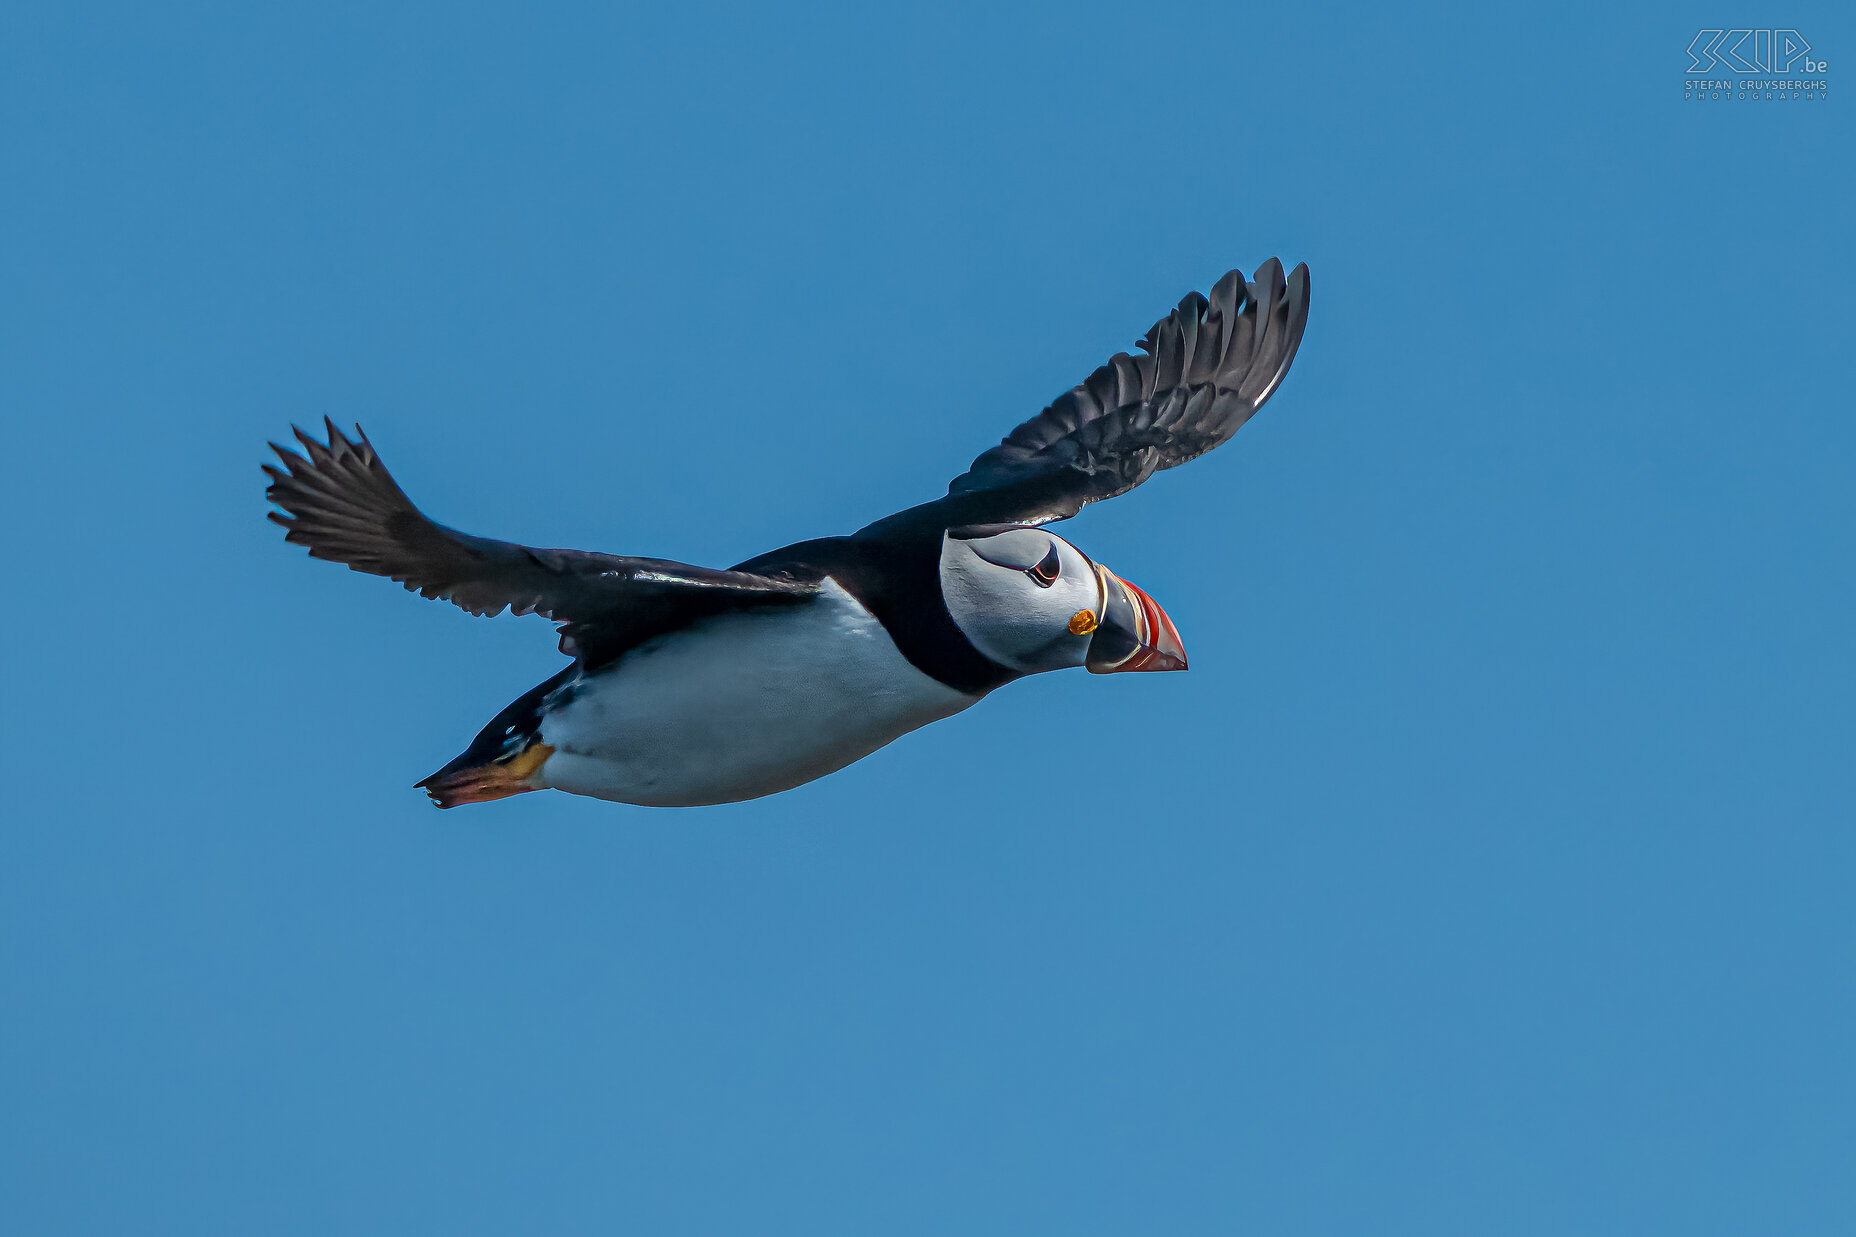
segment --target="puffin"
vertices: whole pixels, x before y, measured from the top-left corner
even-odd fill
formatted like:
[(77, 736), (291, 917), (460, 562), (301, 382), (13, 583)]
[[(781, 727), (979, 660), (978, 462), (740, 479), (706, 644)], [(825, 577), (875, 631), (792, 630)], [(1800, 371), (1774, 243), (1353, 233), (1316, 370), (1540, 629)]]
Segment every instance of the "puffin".
[(401, 491), (358, 424), (351, 439), (325, 417), (326, 442), (292, 426), (300, 452), (271, 443), (279, 464), (264, 463), (271, 519), (312, 556), (393, 580), (426, 598), (445, 600), (475, 615), (538, 614), (556, 623), (567, 666), (498, 713), (459, 756), (416, 784), (442, 809), (547, 789), (646, 807), (693, 807), (757, 799), (821, 778), (1023, 676), (1080, 667), (1097, 674), (1186, 670), (1187, 657), (1176, 626), (1151, 596), (1046, 527), (1223, 444), (1278, 390), (1296, 354), (1307, 322), (1311, 284), (1305, 263), (1288, 272), (1272, 257), (1248, 281), (1238, 269), (1183, 299), (1139, 341), (1137, 354), (1119, 353), (975, 460), (940, 497), (881, 518), (853, 533), (789, 544), (723, 570), (658, 559), (532, 547), (465, 534), (427, 518)]

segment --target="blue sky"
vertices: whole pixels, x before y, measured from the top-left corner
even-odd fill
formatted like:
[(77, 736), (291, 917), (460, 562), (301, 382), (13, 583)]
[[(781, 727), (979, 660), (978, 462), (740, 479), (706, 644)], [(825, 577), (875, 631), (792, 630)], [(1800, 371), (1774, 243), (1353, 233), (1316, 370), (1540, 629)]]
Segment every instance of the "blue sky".
[[(1703, 24), (1794, 24), (1841, 83), (1853, 38), (1840, 8), (1593, 7), (1552, 18), (1445, 9), (816, 8), (800, 14), (717, 7), (341, 5), (11, 6), (0, 20), (0, 387), (13, 579), (4, 615), (6, 819), (0, 838), (0, 1225), (15, 1233), (1291, 1234), (1844, 1233), (1856, 1227), (1851, 738), (1856, 565), (1848, 101), (1685, 103), (1683, 50)], [(1186, 291), (1276, 254), (1314, 269), (1313, 319), (1290, 380), (1231, 445), (1063, 529), (1167, 606), (1193, 655), (1189, 675), (1033, 679), (813, 786), (731, 808), (654, 812), (548, 794), (439, 814), (412, 787), (559, 660), (540, 620), (478, 620), (305, 557), (263, 520), (261, 446), (296, 421), (361, 420), (412, 496), (437, 518), (490, 536), (724, 564), (932, 497), (982, 449), (1138, 335)]]

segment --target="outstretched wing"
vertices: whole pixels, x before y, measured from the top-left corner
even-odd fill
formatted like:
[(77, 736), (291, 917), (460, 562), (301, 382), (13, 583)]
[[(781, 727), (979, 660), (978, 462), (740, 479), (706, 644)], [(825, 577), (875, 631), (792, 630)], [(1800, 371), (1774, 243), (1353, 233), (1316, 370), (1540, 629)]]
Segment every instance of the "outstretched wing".
[(358, 426), (352, 442), (326, 420), (327, 445), (292, 427), (307, 456), (271, 443), (284, 466), (262, 465), (271, 480), (266, 496), (281, 510), (268, 517), (288, 530), (285, 540), (306, 546), (312, 556), (343, 563), (352, 569), (388, 577), (428, 598), (447, 600), (477, 615), (536, 613), (562, 623), (562, 650), (596, 662), (607, 660), (639, 642), (702, 617), (763, 605), (791, 604), (816, 595), (816, 583), (736, 571), (716, 570), (661, 560), (557, 549), (541, 549), (464, 534), (428, 519), (401, 491)]
[(1309, 309), (1309, 277), (1305, 263), (1285, 277), (1280, 263), (1272, 257), (1247, 284), (1239, 270), (1225, 274), (1208, 298), (1192, 292), (1139, 342), (1142, 355), (1119, 354), (973, 462), (972, 467), (951, 483), (947, 497), (888, 518), (865, 531), (874, 533), (895, 522), (940, 524), (1039, 523), (1073, 516), (1086, 504), (1126, 493), (1157, 471), (1180, 465), (1227, 441), (1273, 394), (1285, 376), (1301, 341)]

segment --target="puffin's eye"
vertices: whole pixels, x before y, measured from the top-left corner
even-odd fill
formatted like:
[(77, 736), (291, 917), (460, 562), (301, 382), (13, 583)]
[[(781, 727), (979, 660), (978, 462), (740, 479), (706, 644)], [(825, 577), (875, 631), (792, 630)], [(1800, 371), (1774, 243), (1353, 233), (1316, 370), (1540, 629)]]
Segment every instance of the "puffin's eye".
[(1050, 588), (1056, 581), (1060, 575), (1061, 561), (1053, 544), (1045, 557), (1036, 565), (1025, 572), (1040, 588)]

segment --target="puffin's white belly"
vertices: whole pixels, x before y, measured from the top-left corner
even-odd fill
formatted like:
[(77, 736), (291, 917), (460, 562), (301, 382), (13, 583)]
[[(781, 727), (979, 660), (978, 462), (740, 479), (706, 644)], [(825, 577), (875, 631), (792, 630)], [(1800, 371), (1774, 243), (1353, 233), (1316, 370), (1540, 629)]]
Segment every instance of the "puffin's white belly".
[(960, 711), (979, 700), (921, 673), (902, 656), (879, 621), (834, 581), (827, 579), (816, 603), (722, 616), (645, 645), (571, 688), (571, 697), (548, 710), (540, 725), (540, 740), (556, 749), (532, 778), (533, 784), (599, 798), (649, 806), (694, 806), (745, 800), (782, 791), (835, 771), (920, 726)]

